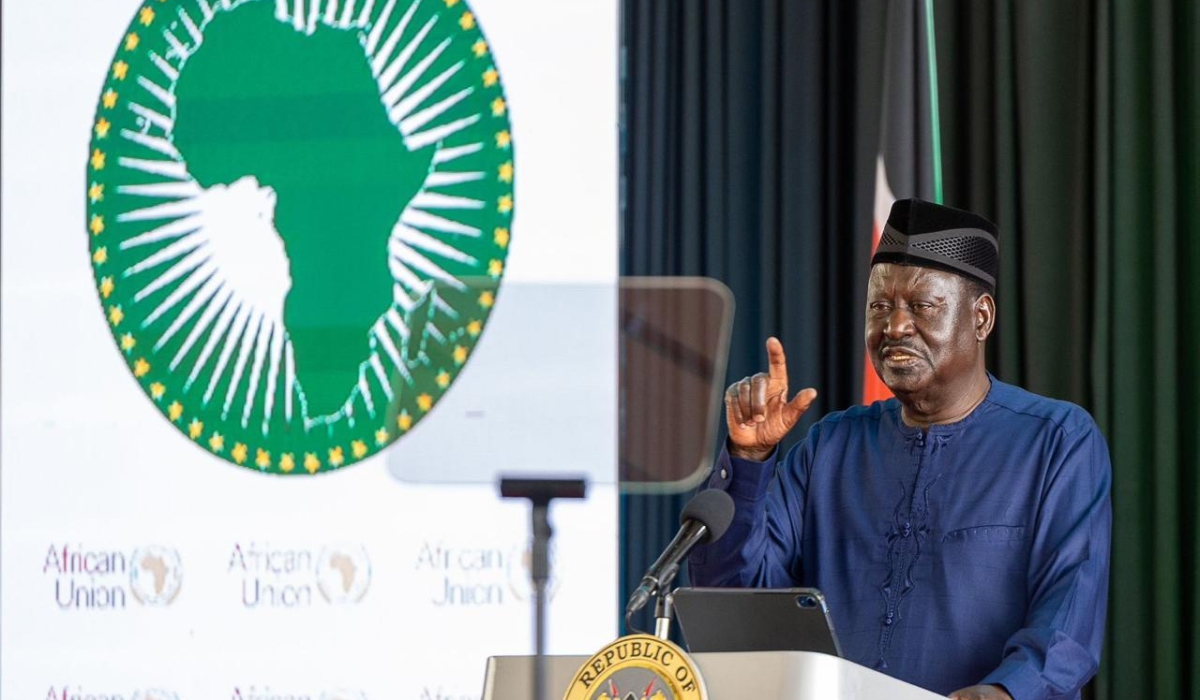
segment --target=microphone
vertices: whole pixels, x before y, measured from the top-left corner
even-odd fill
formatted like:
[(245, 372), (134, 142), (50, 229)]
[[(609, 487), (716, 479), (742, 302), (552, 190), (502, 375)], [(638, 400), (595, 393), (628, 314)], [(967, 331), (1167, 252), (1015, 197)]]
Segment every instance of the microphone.
[(684, 506), (681, 516), (681, 527), (673, 540), (646, 572), (639, 586), (630, 597), (625, 611), (628, 616), (645, 606), (651, 597), (667, 586), (675, 577), (683, 560), (694, 547), (701, 543), (710, 543), (722, 537), (732, 520), (735, 508), (732, 498), (724, 491), (714, 489), (702, 490)]

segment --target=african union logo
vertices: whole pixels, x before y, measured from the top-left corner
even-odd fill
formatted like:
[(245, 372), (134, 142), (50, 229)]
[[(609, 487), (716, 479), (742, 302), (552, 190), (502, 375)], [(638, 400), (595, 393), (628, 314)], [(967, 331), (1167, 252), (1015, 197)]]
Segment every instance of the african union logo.
[(153, 606), (169, 605), (179, 593), (182, 579), (182, 564), (178, 553), (171, 549), (157, 545), (135, 550), (131, 558), (130, 583), (133, 595), (141, 603)]
[(168, 421), (202, 448), (240, 466), (276, 473), (314, 473), (348, 465), (377, 452), (413, 428), (449, 388), (478, 342), (503, 276), (513, 211), (513, 155), (507, 104), (491, 50), (465, 0), (160, 0), (141, 6), (122, 39), (101, 91), (87, 167), (87, 220), (95, 278), (107, 322), (134, 377)]
[(620, 638), (597, 653), (582, 666), (568, 688), (563, 700), (705, 700), (707, 694), (701, 679), (691, 659), (676, 644), (650, 635), (638, 634)]
[(358, 602), (365, 594), (370, 582), (371, 574), (370, 561), (365, 548), (360, 546), (340, 545), (323, 549), (318, 558), (316, 570), (318, 587), (323, 596), (328, 602), (337, 604)]

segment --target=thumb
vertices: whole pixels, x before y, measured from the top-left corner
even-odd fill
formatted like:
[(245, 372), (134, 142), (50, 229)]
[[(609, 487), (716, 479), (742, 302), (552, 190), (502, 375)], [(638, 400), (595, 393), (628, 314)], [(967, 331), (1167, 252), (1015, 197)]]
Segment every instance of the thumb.
[(797, 422), (800, 418), (811, 406), (818, 396), (818, 392), (812, 388), (805, 388), (796, 394), (794, 398), (783, 407), (784, 416), (789, 426)]

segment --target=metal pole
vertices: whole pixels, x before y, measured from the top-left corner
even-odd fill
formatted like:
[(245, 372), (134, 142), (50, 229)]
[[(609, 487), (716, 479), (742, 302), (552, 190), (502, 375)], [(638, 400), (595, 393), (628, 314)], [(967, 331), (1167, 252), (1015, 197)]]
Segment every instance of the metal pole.
[(548, 700), (545, 691), (547, 686), (545, 656), (545, 643), (546, 593), (549, 576), (549, 543), (553, 533), (548, 517), (549, 503), (535, 501), (532, 510), (533, 539), (530, 574), (534, 587), (534, 631), (535, 641), (534, 678), (534, 700)]
[(530, 567), (530, 576), (533, 584), (534, 608), (534, 641), (535, 653), (533, 669), (533, 700), (548, 700), (546, 692), (548, 686), (545, 649), (547, 593), (550, 570), (549, 545), (553, 532), (548, 518), (550, 501), (556, 498), (581, 499), (585, 497), (586, 481), (580, 478), (530, 477), (502, 477), (500, 481), (500, 493), (503, 498), (525, 498), (531, 501), (532, 533), (533, 537)]
[(673, 593), (664, 589), (659, 594), (656, 602), (655, 621), (655, 636), (664, 640), (669, 640), (670, 632), (670, 626), (673, 615)]

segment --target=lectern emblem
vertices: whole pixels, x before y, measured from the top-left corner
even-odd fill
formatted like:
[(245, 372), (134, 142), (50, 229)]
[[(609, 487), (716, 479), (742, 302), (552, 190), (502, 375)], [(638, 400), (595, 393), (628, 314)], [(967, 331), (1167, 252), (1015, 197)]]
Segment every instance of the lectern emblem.
[(691, 659), (678, 647), (669, 641), (648, 635), (631, 635), (619, 639), (603, 649), (585, 663), (572, 681), (563, 700), (705, 700), (707, 696), (701, 679)]
[(205, 451), (242, 467), (280, 474), (310, 474), (346, 466), (375, 454), (412, 429), (448, 390), (477, 345), (503, 278), (514, 208), (514, 165), (508, 105), (492, 51), (466, 1), (242, 0), (160, 0), (142, 4), (122, 38), (102, 87), (86, 166), (87, 228), (95, 282), (107, 324), (131, 374), (166, 420)]

